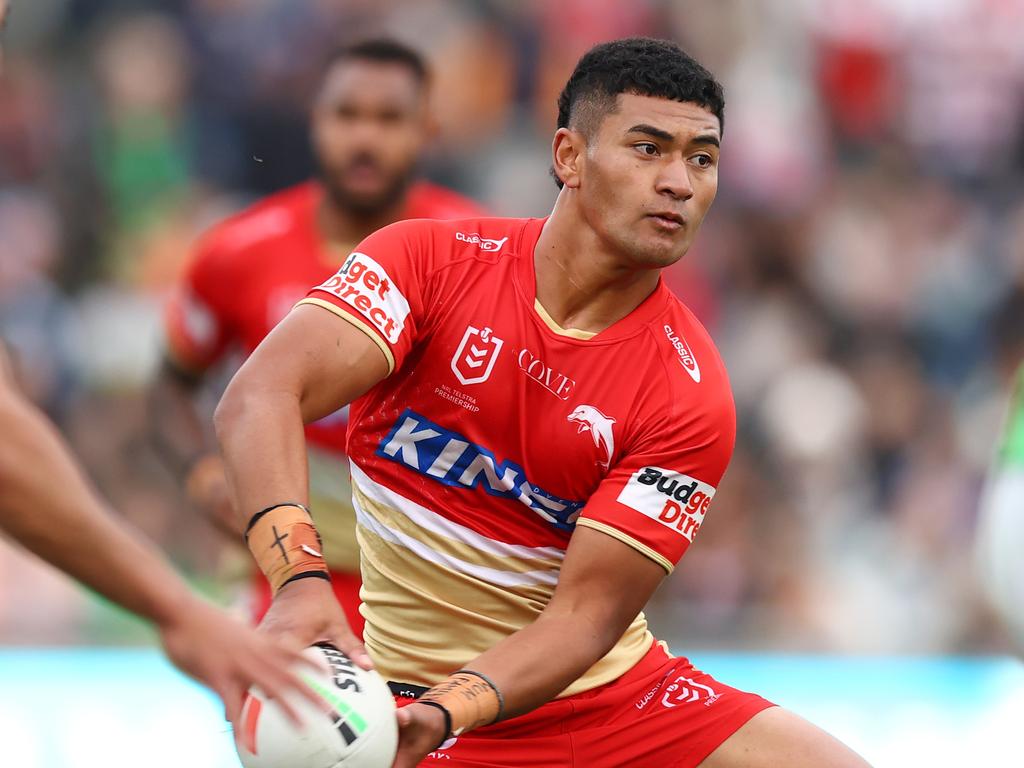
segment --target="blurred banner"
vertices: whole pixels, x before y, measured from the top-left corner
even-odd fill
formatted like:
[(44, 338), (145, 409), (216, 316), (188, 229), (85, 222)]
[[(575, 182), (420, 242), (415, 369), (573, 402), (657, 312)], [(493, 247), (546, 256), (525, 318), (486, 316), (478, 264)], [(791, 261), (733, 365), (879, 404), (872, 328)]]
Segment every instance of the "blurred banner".
[[(1024, 747), (1018, 735), (1024, 719), (1024, 665), (1011, 659), (847, 658), (698, 653), (691, 656), (696, 665), (729, 684), (757, 691), (824, 727), (859, 751), (877, 768), (996, 766), (1008, 768), (1024, 765)], [(140, 650), (8, 651), (0, 653), (0, 737), (4, 766), (25, 768), (238, 768), (229, 728), (212, 697), (173, 670), (156, 652)], [(664, 698), (690, 706), (703, 706), (704, 695), (693, 696), (684, 682), (666, 681), (665, 687), (637, 706), (664, 706)]]

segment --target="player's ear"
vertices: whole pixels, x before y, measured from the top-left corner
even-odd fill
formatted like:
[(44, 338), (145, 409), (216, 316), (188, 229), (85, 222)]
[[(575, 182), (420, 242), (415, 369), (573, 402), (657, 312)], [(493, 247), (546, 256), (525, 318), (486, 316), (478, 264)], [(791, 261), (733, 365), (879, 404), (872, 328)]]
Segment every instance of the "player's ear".
[(582, 134), (567, 128), (559, 128), (554, 137), (552, 146), (553, 160), (553, 170), (558, 179), (567, 187), (574, 189), (579, 187), (580, 171), (584, 156), (585, 140)]

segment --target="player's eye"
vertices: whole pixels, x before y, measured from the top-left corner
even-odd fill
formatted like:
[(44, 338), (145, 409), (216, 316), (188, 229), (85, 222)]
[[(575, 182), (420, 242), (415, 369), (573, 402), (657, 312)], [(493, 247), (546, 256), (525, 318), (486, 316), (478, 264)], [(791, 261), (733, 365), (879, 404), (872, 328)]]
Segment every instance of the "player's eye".
[(402, 112), (395, 110), (388, 110), (390, 111), (385, 111), (379, 114), (378, 118), (381, 123), (388, 125), (394, 125), (402, 122), (404, 116)]
[(700, 154), (694, 157), (694, 161), (700, 168), (711, 168), (714, 164), (714, 159), (711, 155), (705, 154)]
[(659, 152), (657, 145), (649, 142), (644, 142), (633, 145), (635, 148), (643, 154), (650, 156), (656, 156)]

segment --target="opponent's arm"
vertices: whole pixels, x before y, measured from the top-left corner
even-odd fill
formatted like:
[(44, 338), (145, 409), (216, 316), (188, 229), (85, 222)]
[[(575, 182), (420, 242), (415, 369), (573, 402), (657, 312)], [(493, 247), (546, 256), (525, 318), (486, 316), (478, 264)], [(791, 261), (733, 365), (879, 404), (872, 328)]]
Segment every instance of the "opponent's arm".
[(50, 423), (16, 391), (0, 352), (0, 520), (0, 526), (28, 549), (119, 604), (156, 623), (170, 659), (182, 670), (214, 689), (223, 699), (228, 719), (236, 720), (245, 690), (254, 682), (276, 698), (285, 688), (302, 686), (288, 670), (300, 657), (295, 652), (261, 637), (192, 594), (153, 546), (140, 536), (130, 532), (105, 509)]
[[(553, 597), (536, 621), (511, 635), (466, 665), (465, 669), (483, 675), (493, 683), (501, 698), (501, 720), (526, 713), (554, 698), (611, 650), (644, 606), (666, 574), (665, 569), (639, 551), (602, 532), (581, 526), (574, 531)], [(399, 710), (399, 721), (402, 727), (401, 751), (395, 768), (413, 767), (446, 737), (446, 719), (440, 708), (415, 703)], [(481, 716), (492, 715), (494, 697), (485, 689), (465, 706), (470, 713), (482, 704)], [(465, 683), (473, 683), (470, 675)]]
[(249, 531), (249, 546), (275, 591), (275, 599), (262, 625), (273, 632), (290, 634), (306, 645), (322, 639), (330, 641), (363, 666), (370, 666), (369, 658), (348, 627), (326, 579), (327, 569), (319, 555), (315, 529), (304, 510), (308, 493), (308, 473), (303, 424), (326, 415), (351, 402), (387, 375), (389, 366), (380, 348), (361, 329), (317, 306), (299, 305), (268, 335), (233, 378), (215, 413), (215, 424), (235, 502)]
[(205, 513), (216, 526), (234, 540), (241, 541), (243, 532), (238, 515), (232, 507), (224, 468), (210, 424), (210, 413), (202, 415), (198, 397), (204, 378), (201, 372), (188, 370), (170, 356), (166, 356), (149, 388), (148, 395), (149, 428), (153, 445), (169, 469), (182, 484), (189, 500)]

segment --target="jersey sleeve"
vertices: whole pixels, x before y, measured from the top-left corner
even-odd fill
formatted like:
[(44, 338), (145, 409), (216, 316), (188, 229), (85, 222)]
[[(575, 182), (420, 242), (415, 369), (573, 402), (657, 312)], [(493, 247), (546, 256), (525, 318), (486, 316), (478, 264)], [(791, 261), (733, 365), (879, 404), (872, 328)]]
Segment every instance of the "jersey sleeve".
[(423, 231), (424, 221), (403, 221), (384, 228), (369, 236), (351, 253), (337, 272), (325, 282), (313, 288), (299, 304), (312, 304), (328, 310), (360, 329), (381, 349), (389, 365), (389, 374), (399, 368), (417, 336), (423, 321), (426, 306), (425, 285), (430, 253), (430, 234)]
[(627, 452), (605, 477), (582, 511), (576, 525), (597, 529), (626, 543), (654, 560), (670, 573), (694, 539), (704, 520), (731, 456), (735, 439), (735, 414), (730, 396), (728, 403), (687, 421), (666, 419), (651, 428), (634, 450)]
[(180, 282), (175, 287), (164, 311), (164, 328), (166, 351), (173, 360), (186, 369), (198, 372), (204, 371), (219, 360), (231, 342), (230, 321), (230, 301), (226, 291), (233, 283), (224, 268), (225, 259), (214, 237), (209, 237), (200, 243)]

